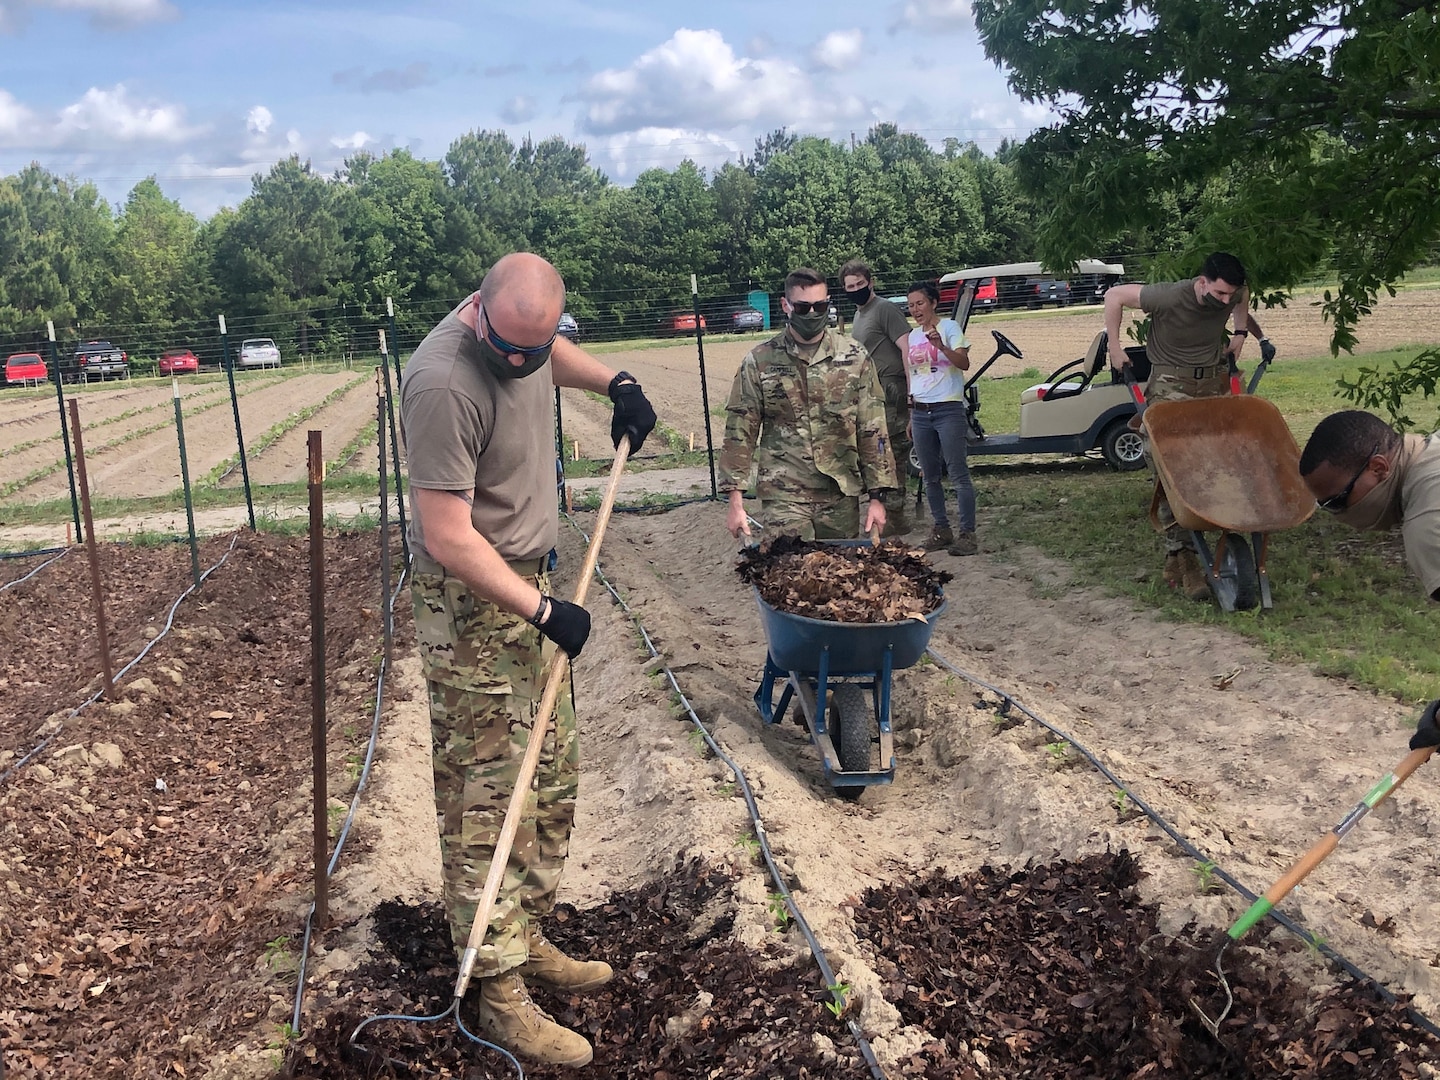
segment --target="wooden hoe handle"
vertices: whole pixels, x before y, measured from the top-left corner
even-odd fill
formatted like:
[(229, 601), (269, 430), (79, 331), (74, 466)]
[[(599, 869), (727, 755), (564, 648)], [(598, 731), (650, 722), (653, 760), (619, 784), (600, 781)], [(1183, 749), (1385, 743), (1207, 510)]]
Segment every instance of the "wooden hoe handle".
[[(569, 662), (568, 656), (558, 648), (552, 658), (543, 695), (535, 715), (525, 752), (507, 809), (477, 910), (461, 960), (454, 996), (458, 1003), (466, 992), (504, 876), (526, 802), (529, 796), (548, 727)], [(629, 437), (622, 435), (598, 513), (592, 536), (578, 579), (573, 603), (583, 606), (598, 559), (599, 549), (610, 518), (630, 446)]]
[(1227, 935), (1235, 941), (1261, 920), (1338, 846), (1340, 840), (1372, 810), (1392, 794), (1417, 768), (1428, 760), (1437, 748), (1423, 747), (1410, 752), (1394, 770), (1381, 779), (1351, 811), (1324, 837), (1313, 846), (1302, 858), (1241, 916), (1229, 930)]

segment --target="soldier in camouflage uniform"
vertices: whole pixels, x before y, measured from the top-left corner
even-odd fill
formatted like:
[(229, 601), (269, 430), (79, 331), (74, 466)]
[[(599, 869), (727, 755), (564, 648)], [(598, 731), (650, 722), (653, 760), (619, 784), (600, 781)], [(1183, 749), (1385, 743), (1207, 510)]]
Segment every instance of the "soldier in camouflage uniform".
[[(1145, 350), (1153, 368), (1145, 389), (1148, 402), (1222, 396), (1230, 392), (1230, 370), (1237, 362), (1249, 334), (1263, 341), (1263, 332), (1250, 311), (1245, 269), (1233, 255), (1219, 251), (1206, 258), (1198, 277), (1175, 283), (1114, 285), (1105, 293), (1105, 320), (1112, 367), (1119, 372), (1131, 362), (1121, 346), (1120, 323), (1123, 308), (1139, 308), (1151, 317)], [(1208, 600), (1210, 589), (1188, 531), (1178, 525), (1161, 488), (1156, 513), (1166, 541), (1165, 580), (1195, 600)], [(1233, 316), (1235, 326), (1226, 336), (1225, 323)], [(1145, 452), (1150, 461), (1148, 437)]]
[[(412, 599), (419, 650), (429, 699), (437, 815), (441, 844), (447, 920), (457, 953), (466, 945), (555, 650), (577, 656), (589, 635), (590, 619), (584, 608), (550, 596), (545, 557), (557, 540), (558, 518), (554, 489), (553, 400), (555, 385), (608, 391), (615, 404), (612, 437), (628, 436), (635, 451), (655, 424), (655, 415), (632, 376), (613, 373), (556, 332), (565, 297), (563, 282), (549, 263), (533, 254), (506, 255), (488, 272), (479, 291), (446, 317), (417, 348), (406, 368), (400, 400), (411, 490)], [(566, 857), (576, 798), (579, 760), (575, 718), (567, 686), (562, 688), (476, 968), (476, 1031), (517, 1054), (542, 1063), (576, 1066), (590, 1062), (592, 1050), (586, 1038), (557, 1024), (531, 1001), (526, 984), (537, 982), (574, 993), (597, 988), (612, 976), (608, 964), (573, 960), (543, 938), (537, 920), (551, 909)]]
[(727, 419), (719, 470), (719, 487), (728, 493), (727, 527), (733, 536), (751, 535), (742, 497), (754, 466), (762, 523), (773, 534), (790, 531), (806, 539), (853, 538), (861, 534), (858, 497), (867, 491), (870, 498), (863, 531), (885, 526), (884, 493), (897, 487), (895, 464), (888, 445), (884, 400), (870, 356), (855, 339), (827, 327), (828, 292), (824, 278), (811, 269), (797, 269), (786, 277), (784, 303), (788, 326), (780, 335), (755, 347), (741, 362), (727, 404)]

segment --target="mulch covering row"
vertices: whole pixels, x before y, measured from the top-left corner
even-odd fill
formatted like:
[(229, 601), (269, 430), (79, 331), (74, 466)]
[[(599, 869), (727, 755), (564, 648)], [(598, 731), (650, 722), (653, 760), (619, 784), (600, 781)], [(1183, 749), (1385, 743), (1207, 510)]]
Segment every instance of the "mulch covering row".
[(953, 576), (928, 564), (922, 551), (892, 540), (873, 547), (868, 544), (846, 545), (804, 540), (787, 533), (742, 552), (737, 569), (742, 580), (754, 586), (766, 603), (779, 610), (806, 617), (844, 623), (886, 623), (922, 617), (935, 610), (942, 601), (942, 586)]
[[(243, 534), (229, 559), (179, 611), (175, 628), (125, 681), (150, 680), (145, 692), (127, 691), (118, 713), (102, 701), (72, 718), (48, 751), (0, 786), (0, 1040), (7, 1080), (195, 1077), (213, 1055), (260, 1031), (281, 1032), (271, 1001), (293, 997), (293, 978), (264, 961), (272, 942), (295, 935), (310, 889), (307, 800), (310, 783), (310, 643), (308, 546), (304, 540)], [(44, 712), (74, 704), (99, 666), (88, 649), (88, 569), (83, 553), (73, 553), (22, 587), (0, 594), (0, 655), (27, 658), (5, 696), (4, 750), (24, 754)], [(328, 670), (369, 661), (379, 650), (378, 535), (327, 540)], [(184, 544), (150, 548), (106, 545), (102, 562), (124, 660), (189, 582), (189, 556)], [(344, 756), (357, 748), (344, 730), (368, 732), (366, 703), (374, 684), (363, 679), (330, 689), (330, 774), (344, 777)], [(298, 817), (304, 824), (300, 851), (282, 851), (276, 835)], [(88, 754), (100, 742), (117, 747), (123, 763), (101, 765)], [(206, 542), (201, 561), (208, 567), (228, 548), (229, 537)]]
[[(1218, 1040), (1207, 1032), (1188, 1005), (1192, 997), (1213, 1014), (1222, 1002), (1212, 969), (1216, 934), (1167, 939), (1156, 930), (1156, 909), (1138, 900), (1139, 867), (1126, 851), (1010, 872), (986, 868), (960, 879), (936, 875), (865, 893), (855, 913), (856, 931), (876, 952), (875, 966), (904, 1019), (935, 1038), (887, 1075), (943, 1080), (981, 1078), (1311, 1078), (1315, 1080), (1419, 1077), (1418, 1064), (1437, 1060), (1437, 1045), (1397, 1006), (1386, 1005), (1368, 988), (1348, 984), (1321, 994), (1232, 946), (1227, 967), (1237, 1003)], [(617, 971), (613, 983), (585, 998), (533, 993), (554, 1018), (591, 1038), (596, 1059), (584, 1074), (596, 1078), (771, 1080), (776, 1077), (855, 1078), (870, 1076), (845, 1025), (823, 1006), (828, 999), (812, 961), (769, 961), (738, 948), (729, 936), (730, 878), (693, 860), (665, 878), (582, 911), (562, 905), (546, 923), (546, 933), (571, 955), (606, 959)], [(363, 1017), (388, 1012), (439, 1013), (453, 993), (454, 963), (439, 906), (386, 903), (375, 912), (382, 952), (343, 983), (333, 1005), (316, 1018), (290, 1059), (294, 1076), (329, 1080), (396, 1075), (477, 1079), (514, 1075), (506, 1063), (457, 1035), (452, 1020), (426, 1024), (381, 1022), (361, 1034), (369, 1056), (347, 1052), (348, 1035)], [(557, 1079), (573, 1072), (526, 1066), (526, 1076)], [(1292, 948), (1283, 940), (1259, 936), (1268, 951)]]
[(1300, 1078), (1354, 1080), (1419, 1077), (1418, 1063), (1436, 1061), (1440, 1045), (1413, 1023), (1403, 1006), (1384, 1004), (1372, 989), (1351, 983), (1321, 994), (1262, 961), (1267, 953), (1299, 948), (1289, 938), (1252, 931), (1263, 950), (1229, 947), (1224, 965), (1236, 1002), (1217, 1039), (1207, 1031), (1189, 1005), (1192, 999), (1213, 1018), (1225, 1000), (1212, 967), (1224, 929), (1170, 939), (1157, 932), (1155, 908), (1137, 901), (1138, 866), (1128, 852), (1120, 852), (1011, 872), (987, 867), (960, 879), (937, 874), (914, 883), (870, 891), (856, 915), (857, 931), (881, 956), (877, 968), (906, 1022), (921, 1024), (938, 1038), (900, 1073), (935, 1080), (989, 1076), (1048, 1078)]

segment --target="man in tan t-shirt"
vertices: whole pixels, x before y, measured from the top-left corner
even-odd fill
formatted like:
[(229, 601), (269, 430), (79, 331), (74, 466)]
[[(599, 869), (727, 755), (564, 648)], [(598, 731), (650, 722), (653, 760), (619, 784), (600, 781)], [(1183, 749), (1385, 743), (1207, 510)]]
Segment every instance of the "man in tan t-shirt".
[[(1152, 370), (1145, 390), (1148, 402), (1219, 396), (1229, 393), (1229, 368), (1237, 362), (1247, 336), (1253, 334), (1265, 344), (1262, 331), (1250, 313), (1245, 269), (1238, 259), (1225, 252), (1215, 252), (1206, 259), (1198, 277), (1174, 283), (1116, 285), (1105, 291), (1104, 310), (1111, 365), (1118, 373), (1131, 364), (1119, 333), (1123, 308), (1141, 308), (1151, 319), (1145, 346)], [(1162, 488), (1156, 513), (1165, 538), (1164, 578), (1168, 584), (1179, 587), (1193, 600), (1207, 600), (1211, 592), (1189, 532), (1177, 524)], [(1233, 314), (1235, 327), (1227, 338), (1224, 327)]]
[[(534, 254), (516, 253), (498, 260), (475, 293), (441, 321), (410, 357), (402, 382), (401, 409), (411, 501), (412, 595), (417, 640), (428, 691), (446, 914), (457, 953), (465, 947), (543, 689), (544, 670), (556, 647), (576, 657), (590, 634), (590, 617), (584, 608), (548, 595), (545, 558), (557, 539), (553, 395), (555, 385), (608, 393), (614, 403), (613, 440), (629, 435), (631, 452), (638, 450), (657, 419), (634, 377), (609, 370), (556, 332), (566, 294), (554, 266)], [(578, 748), (571, 696), (562, 688), (536, 773), (534, 802), (520, 826), (477, 965), (477, 1032), (529, 1060), (574, 1067), (590, 1062), (593, 1051), (584, 1036), (556, 1024), (528, 996), (527, 981), (578, 994), (605, 984), (613, 973), (606, 963), (571, 960), (542, 936), (537, 921), (551, 909), (567, 853), (578, 782)]]
[[(1429, 599), (1440, 602), (1440, 435), (1401, 435), (1373, 413), (1348, 409), (1328, 416), (1319, 423), (1306, 444), (1298, 466), (1303, 479), (1321, 508), (1359, 530), (1387, 530), (1400, 525), (1406, 561)], [(1440, 726), (1436, 725), (1440, 700), (1429, 703), (1410, 742), (1411, 749), (1440, 745)]]

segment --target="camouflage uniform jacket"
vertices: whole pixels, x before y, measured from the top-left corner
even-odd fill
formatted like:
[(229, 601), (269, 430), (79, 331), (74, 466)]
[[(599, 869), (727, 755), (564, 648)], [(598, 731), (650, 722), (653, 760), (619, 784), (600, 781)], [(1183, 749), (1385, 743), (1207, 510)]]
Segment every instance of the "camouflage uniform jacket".
[(883, 395), (870, 357), (860, 342), (835, 330), (827, 330), (808, 360), (786, 331), (755, 347), (743, 359), (730, 393), (719, 473), (721, 490), (746, 489), (753, 460), (757, 467), (756, 494), (761, 500), (832, 494), (836, 486), (846, 496), (898, 487), (895, 467), (888, 441)]

